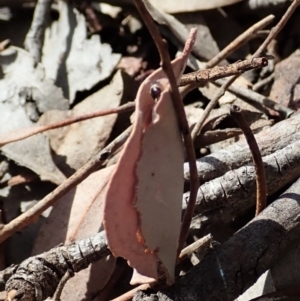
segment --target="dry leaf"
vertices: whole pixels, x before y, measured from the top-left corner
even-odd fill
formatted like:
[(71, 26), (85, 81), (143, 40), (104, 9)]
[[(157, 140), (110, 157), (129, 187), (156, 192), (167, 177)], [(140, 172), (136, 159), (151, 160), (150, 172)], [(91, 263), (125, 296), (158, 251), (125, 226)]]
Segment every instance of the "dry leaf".
[(110, 45), (106, 44), (101, 44), (99, 35), (93, 35), (88, 40), (87, 36), (86, 21), (84, 16), (75, 9), (67, 2), (63, 1), (58, 1), (60, 16), (58, 21), (52, 23), (52, 26), (46, 30), (43, 51), (42, 63), (45, 66), (47, 77), (52, 78), (58, 86), (62, 88), (65, 96), (72, 103), (75, 97), (77, 91), (81, 91), (88, 90), (97, 83), (109, 77), (117, 65), (120, 58), (120, 54), (113, 54)]
[[(181, 216), (181, 201), (183, 185), (183, 162), (184, 158), (182, 142), (175, 115), (167, 78), (162, 69), (158, 69), (145, 80), (138, 91), (136, 102), (136, 118), (131, 135), (124, 148), (111, 179), (107, 191), (104, 215), (104, 222), (109, 246), (114, 255), (124, 257), (135, 270), (131, 283), (137, 283), (148, 282), (157, 279), (157, 263), (159, 259), (167, 271), (167, 278), (173, 279)], [(171, 63), (178, 81), (181, 76), (196, 36), (196, 29), (191, 34), (184, 53)], [(161, 91), (155, 101), (150, 92), (154, 84), (156, 89)]]
[[(67, 109), (67, 102), (63, 97), (60, 89), (54, 86), (53, 81), (45, 78), (44, 70), (41, 65), (35, 66), (33, 59), (30, 54), (23, 50), (15, 47), (11, 47), (3, 51), (0, 55), (0, 61), (4, 74), (4, 78), (0, 80), (0, 110), (1, 114), (0, 127), (0, 134), (4, 135), (13, 130), (32, 126), (33, 122), (31, 121), (32, 115), (29, 111), (29, 104), (34, 105), (35, 101), (39, 111), (49, 107), (53, 109)], [(30, 169), (40, 176), (42, 180), (50, 181), (56, 184), (62, 183), (66, 178), (55, 165), (51, 157), (48, 139), (44, 135), (40, 134), (28, 139), (7, 145), (2, 147), (1, 150), (6, 156), (21, 165)], [(27, 102), (28, 98), (34, 102)], [(47, 102), (51, 104), (46, 105)]]
[[(111, 133), (118, 116), (116, 113), (111, 115), (103, 116), (96, 118), (73, 124), (67, 127), (50, 131), (46, 133), (50, 139), (51, 146), (55, 153), (55, 162), (66, 175), (70, 175), (82, 166), (95, 154), (104, 147)], [(110, 84), (91, 95), (74, 107), (71, 112), (51, 111), (44, 114), (39, 120), (39, 124), (47, 124), (62, 120), (68, 117), (73, 117), (97, 111), (106, 110), (117, 107), (123, 102), (127, 92), (126, 84), (130, 86), (126, 75), (119, 70), (113, 78)]]
[[(75, 188), (65, 195), (53, 209), (49, 217), (41, 228), (33, 249), (33, 254), (39, 254), (61, 243), (68, 243), (82, 239), (94, 234), (100, 230), (102, 222), (103, 212), (103, 198), (106, 187), (114, 167), (112, 166), (93, 173)], [(109, 279), (115, 265), (115, 257), (111, 257), (92, 264), (86, 269), (77, 274), (67, 282), (62, 294), (62, 300), (68, 301), (81, 300), (90, 295), (94, 295), (103, 288)]]

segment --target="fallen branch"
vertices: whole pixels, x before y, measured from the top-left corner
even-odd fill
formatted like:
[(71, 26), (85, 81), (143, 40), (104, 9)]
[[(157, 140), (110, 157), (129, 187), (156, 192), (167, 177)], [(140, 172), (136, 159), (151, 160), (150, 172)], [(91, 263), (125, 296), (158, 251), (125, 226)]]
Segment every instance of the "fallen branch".
[[(226, 208), (237, 213), (243, 212), (255, 205), (256, 193), (256, 174), (255, 167), (251, 164), (229, 171), (222, 176), (205, 183), (199, 187), (196, 204), (196, 212), (201, 213), (221, 207)], [(300, 155), (299, 150), (300, 146), (300, 142), (298, 141), (270, 155), (263, 157), (264, 168), (266, 176), (266, 186), (268, 195), (270, 196), (291, 183), (300, 176)], [(186, 206), (185, 201), (188, 197), (189, 191), (183, 196), (183, 210)]]

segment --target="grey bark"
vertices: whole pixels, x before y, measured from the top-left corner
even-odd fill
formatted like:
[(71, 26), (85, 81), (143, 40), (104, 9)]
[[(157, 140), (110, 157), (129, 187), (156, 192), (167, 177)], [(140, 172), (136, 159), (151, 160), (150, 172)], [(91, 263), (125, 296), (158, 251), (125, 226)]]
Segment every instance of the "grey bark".
[(196, 300), (215, 301), (232, 301), (240, 295), (248, 288), (256, 282), (260, 275), (270, 268), (293, 241), (300, 238), (300, 180), (298, 180), (272, 204), (266, 208), (263, 212), (229, 239), (226, 243), (211, 250), (204, 259), (171, 287), (156, 293), (152, 293), (138, 292), (134, 297), (133, 301), (192, 301)]
[(88, 267), (90, 263), (97, 261), (111, 254), (107, 246), (105, 231), (103, 231), (93, 236), (71, 244), (66, 246), (59, 246), (37, 256), (32, 256), (21, 263), (14, 272), (14, 274), (6, 281), (5, 289), (7, 292), (14, 291), (20, 292), (18, 300), (23, 301), (41, 301), (53, 295), (60, 281), (67, 271), (70, 270), (75, 273)]
[[(255, 204), (256, 196), (256, 175), (254, 166), (251, 164), (229, 171), (222, 176), (207, 182), (199, 187), (196, 203), (196, 212), (200, 213), (220, 207), (228, 207), (233, 211), (243, 212)], [(300, 142), (298, 141), (270, 155), (263, 157), (266, 176), (266, 180), (268, 195), (272, 195), (296, 179), (300, 176)], [(189, 191), (183, 195), (183, 209), (185, 209), (189, 198)]]
[[(229, 147), (216, 153), (204, 157), (197, 160), (197, 168), (199, 177), (201, 182), (205, 182), (223, 175), (230, 170), (238, 168), (252, 161), (250, 150), (244, 139)], [(255, 135), (262, 156), (266, 156), (285, 147), (290, 144), (299, 140), (300, 138), (300, 115), (296, 115), (291, 118), (281, 121), (270, 128), (262, 131)], [(187, 163), (184, 166), (184, 176), (186, 181), (189, 181), (189, 169)]]

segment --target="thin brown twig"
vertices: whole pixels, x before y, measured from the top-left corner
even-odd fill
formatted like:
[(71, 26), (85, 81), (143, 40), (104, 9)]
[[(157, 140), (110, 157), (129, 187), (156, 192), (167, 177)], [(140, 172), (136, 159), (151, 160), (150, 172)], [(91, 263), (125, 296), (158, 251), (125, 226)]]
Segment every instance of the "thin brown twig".
[(230, 114), (236, 121), (243, 132), (251, 152), (256, 173), (256, 211), (255, 215), (257, 215), (266, 207), (267, 191), (266, 179), (264, 166), (259, 148), (253, 133), (244, 116), (242, 111), (239, 106), (233, 104), (230, 108)]
[(193, 142), (200, 133), (204, 123), (207, 118), (212, 110), (216, 105), (218, 101), (225, 93), (227, 89), (232, 83), (236, 79), (235, 76), (232, 76), (220, 87), (215, 95), (210, 101), (206, 107), (200, 119), (196, 124), (192, 131), (192, 136)]
[(197, 240), (183, 249), (180, 254), (179, 257), (179, 261), (185, 260), (184, 259), (200, 249), (204, 249), (205, 248), (211, 243), (212, 239), (213, 239), (211, 234), (209, 234)]
[(6, 144), (21, 140), (46, 131), (66, 126), (71, 124), (90, 119), (102, 116), (113, 114), (122, 113), (134, 110), (135, 106), (134, 102), (129, 102), (116, 108), (85, 114), (78, 116), (68, 118), (59, 122), (54, 123), (45, 125), (30, 127), (25, 129), (17, 130), (11, 132), (5, 133), (5, 137), (3, 139), (0, 135), (0, 147)]
[(61, 299), (61, 295), (64, 288), (69, 279), (71, 279), (74, 275), (74, 273), (70, 268), (64, 275), (61, 279), (52, 298), (50, 298), (54, 301), (60, 301)]
[(275, 75), (273, 72), (271, 75), (259, 81), (252, 86), (252, 90), (256, 92), (260, 90), (267, 85), (274, 81), (275, 77)]
[(13, 234), (18, 231), (36, 221), (39, 216), (47, 209), (52, 206), (63, 196), (74, 187), (82, 181), (90, 174), (101, 167), (104, 163), (120, 146), (124, 144), (131, 132), (132, 126), (126, 129), (126, 130), (107, 146), (98, 154), (92, 159), (88, 162), (57, 188), (46, 196), (29, 210), (20, 215), (16, 218), (7, 224), (2, 226), (0, 230), (0, 244)]
[(264, 57), (256, 57), (258, 58), (246, 59), (248, 60), (239, 61), (235, 63), (223, 66), (217, 66), (209, 69), (201, 70), (182, 75), (179, 86), (184, 86), (196, 82), (206, 82), (210, 80), (215, 80), (226, 77), (234, 75), (240, 75), (240, 74), (253, 69), (262, 68), (268, 65), (268, 60)]
[[(276, 111), (280, 113), (280, 115), (284, 118), (288, 118), (295, 114), (295, 111), (270, 99), (252, 90), (246, 88), (237, 84), (233, 84), (227, 88), (232, 93), (236, 94), (242, 98), (248, 103), (261, 110), (261, 111), (265, 111), (265, 107)], [(225, 84), (226, 83), (226, 79), (220, 79), (212, 83), (221, 86)]]
[(199, 182), (196, 165), (196, 158), (192, 140), (191, 137), (188, 122), (185, 113), (180, 93), (177, 86), (177, 82), (174, 74), (169, 55), (166, 43), (161, 37), (159, 31), (155, 25), (153, 20), (146, 8), (142, 0), (134, 0), (135, 4), (152, 37), (160, 55), (162, 68), (165, 72), (169, 80), (171, 93), (174, 106), (178, 121), (183, 137), (188, 161), (190, 169), (190, 196), (187, 208), (184, 215), (181, 228), (178, 246), (178, 255), (183, 247), (193, 215), (194, 211), (198, 187), (199, 187)]
[(264, 28), (274, 20), (275, 16), (274, 15), (270, 15), (254, 24), (249, 28), (237, 37), (223, 49), (214, 57), (208, 62), (206, 64), (206, 68), (210, 68), (217, 65), (228, 56), (237, 49), (239, 48), (252, 38), (256, 32), (257, 32)]
[(252, 57), (257, 57), (262, 56), (265, 50), (273, 39), (275, 39), (275, 38), (285, 25), (297, 7), (300, 3), (300, 0), (294, 0), (285, 13), (282, 17), (280, 21), (271, 29), (270, 33), (263, 43), (260, 46), (257, 50), (253, 55)]

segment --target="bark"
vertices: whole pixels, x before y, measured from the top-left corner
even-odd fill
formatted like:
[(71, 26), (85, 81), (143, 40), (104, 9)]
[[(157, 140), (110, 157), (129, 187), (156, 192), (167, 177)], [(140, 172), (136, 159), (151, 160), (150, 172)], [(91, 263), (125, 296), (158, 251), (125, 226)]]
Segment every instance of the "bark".
[(300, 238), (300, 234), (299, 230), (300, 224), (300, 180), (297, 180), (293, 185), (259, 215), (221, 246), (211, 249), (204, 259), (171, 287), (165, 290), (153, 294), (142, 292), (135, 293), (133, 301), (177, 301), (181, 300), (190, 301), (198, 300), (213, 301), (230, 301), (236, 298), (257, 281), (260, 275), (270, 268), (293, 241)]
[[(205, 182), (221, 176), (230, 170), (238, 168), (250, 162), (251, 162), (251, 153), (245, 140), (244, 139), (229, 147), (216, 153), (204, 157), (197, 160), (197, 168), (200, 181)], [(270, 128), (262, 131), (255, 135), (262, 156), (265, 156), (275, 152), (300, 139), (300, 115), (298, 114), (291, 118), (281, 121)], [(189, 172), (188, 165), (184, 164), (184, 176), (186, 181), (189, 181)]]
[[(228, 207), (233, 211), (243, 212), (255, 204), (256, 196), (256, 175), (255, 168), (251, 163), (234, 170), (229, 171), (222, 176), (207, 182), (199, 187), (196, 203), (196, 212), (200, 213), (220, 207)], [(300, 147), (300, 142), (298, 141), (272, 154), (262, 158), (264, 163), (268, 196), (272, 195), (296, 179), (300, 176), (300, 155), (299, 151)], [(185, 209), (189, 198), (189, 191), (183, 195), (183, 209)]]
[(17, 300), (21, 301), (41, 301), (53, 295), (57, 287), (65, 273), (70, 270), (73, 274), (88, 267), (91, 262), (97, 261), (111, 254), (107, 246), (105, 231), (103, 231), (91, 237), (71, 244), (66, 246), (59, 246), (39, 255), (30, 257), (21, 263), (13, 272), (14, 274), (6, 281), (5, 289), (8, 293), (14, 295), (14, 291), (19, 292)]

